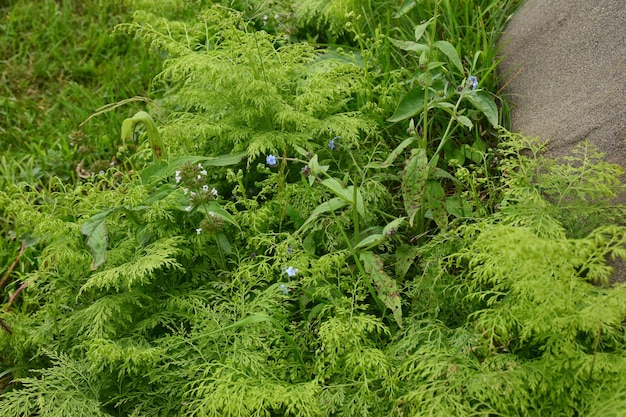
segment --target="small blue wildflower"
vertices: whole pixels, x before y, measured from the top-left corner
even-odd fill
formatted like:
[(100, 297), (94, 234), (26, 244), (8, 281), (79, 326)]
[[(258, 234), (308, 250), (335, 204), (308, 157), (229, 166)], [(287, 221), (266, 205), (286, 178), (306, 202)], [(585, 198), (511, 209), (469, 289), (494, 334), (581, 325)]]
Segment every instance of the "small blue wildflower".
[(292, 278), (296, 276), (298, 269), (293, 267), (294, 266), (290, 266), (287, 268), (282, 270), (288, 275), (288, 277)]
[(478, 86), (478, 80), (476, 76), (471, 76), (468, 78), (468, 82), (472, 89), (473, 90), (475, 90)]
[(290, 247), (288, 247), (287, 250), (287, 254), (290, 255), (293, 253), (293, 249)]
[(337, 136), (333, 138), (329, 141), (329, 142), (328, 146), (330, 150), (334, 150), (336, 146), (335, 144), (335, 140), (337, 140), (341, 139), (341, 136)]
[(284, 284), (284, 283), (280, 285), (279, 288), (284, 295), (288, 295), (289, 293), (289, 289), (286, 284)]
[(275, 156), (271, 154), (266, 156), (266, 164), (270, 166), (271, 167), (276, 166), (277, 162), (277, 160)]

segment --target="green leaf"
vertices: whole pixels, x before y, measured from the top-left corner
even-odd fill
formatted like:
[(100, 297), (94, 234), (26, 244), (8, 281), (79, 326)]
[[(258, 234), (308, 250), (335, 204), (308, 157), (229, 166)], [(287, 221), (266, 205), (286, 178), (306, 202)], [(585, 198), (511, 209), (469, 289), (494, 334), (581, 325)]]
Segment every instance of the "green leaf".
[[(320, 183), (325, 186), (331, 190), (334, 194), (348, 202), (353, 205), (355, 204), (354, 199), (354, 186), (344, 187), (337, 179), (333, 178), (327, 178)], [(356, 194), (356, 208), (359, 213), (362, 217), (365, 217), (365, 212), (363, 199), (359, 189), (357, 187)]]
[(165, 183), (154, 191), (146, 201), (148, 204), (152, 204), (165, 198), (177, 189), (176, 185), (168, 183)]
[(321, 214), (334, 211), (341, 208), (345, 207), (349, 204), (345, 199), (336, 197), (328, 201), (322, 203), (312, 211), (309, 217), (300, 228), (299, 231), (303, 229), (307, 225), (317, 219)]
[(472, 148), (483, 154), (487, 151), (487, 146), (485, 142), (480, 138), (476, 138), (476, 139), (472, 145)]
[(471, 120), (466, 116), (462, 115), (457, 115), (456, 118), (457, 121), (464, 126), (471, 130), (473, 128), (473, 124)]
[(355, 249), (362, 248), (367, 248), (375, 246), (381, 243), (385, 240), (385, 235), (383, 234), (374, 234), (368, 236), (363, 239), (354, 247)]
[(218, 246), (225, 254), (232, 254), (232, 248), (230, 243), (228, 239), (224, 233), (220, 233), (216, 235), (216, 242)]
[(165, 148), (153, 118), (147, 112), (139, 111), (133, 117), (125, 119), (122, 124), (121, 131), (121, 138), (123, 142), (131, 139), (133, 134), (134, 129), (137, 123), (141, 123), (145, 126), (148, 139), (151, 147), (156, 158), (160, 159)]
[(421, 113), (424, 109), (424, 99), (426, 95), (428, 99), (433, 98), (433, 93), (430, 91), (426, 94), (424, 88), (416, 88), (409, 91), (400, 101), (394, 113), (387, 121), (392, 122), (398, 122), (409, 118)]
[(424, 149), (412, 149), (411, 157), (407, 160), (403, 175), (401, 186), (405, 209), (408, 215), (409, 222), (412, 227), (415, 216), (422, 206), (424, 197), (424, 191), (428, 174), (428, 158)]
[(405, 15), (417, 5), (416, 1), (410, 0), (401, 5), (401, 6), (397, 12), (392, 16), (396, 19), (400, 18)]
[(371, 278), (378, 296), (385, 306), (391, 310), (394, 318), (400, 327), (402, 327), (402, 315), (401, 302), (396, 281), (391, 278), (385, 273), (382, 258), (368, 251), (360, 253), (360, 258), (363, 263), (364, 270)]
[(373, 162), (367, 165), (366, 164), (366, 168), (372, 168), (377, 169), (384, 168), (388, 168), (402, 152), (407, 147), (417, 139), (415, 137), (411, 137), (406, 139), (402, 142), (391, 152), (383, 163), (377, 162)]
[(318, 159), (318, 154), (314, 154), (309, 161), (308, 166), (310, 169), (310, 174), (308, 178), (309, 182), (309, 185), (312, 185), (317, 177), (318, 178), (328, 171), (330, 165), (320, 165)]
[(491, 95), (486, 92), (482, 91), (470, 91), (463, 94), (463, 97), (467, 99), (476, 109), (483, 113), (493, 127), (498, 127), (498, 112), (497, 107), (494, 100)]
[(448, 225), (448, 215), (445, 206), (445, 192), (439, 181), (433, 180), (428, 180), (426, 184), (426, 197), (428, 206), (431, 211), (433, 219), (437, 225), (442, 231), (446, 229)]
[(452, 64), (458, 69), (461, 74), (464, 74), (464, 69), (460, 58), (456, 50), (453, 45), (446, 41), (442, 40), (433, 43), (433, 45), (446, 55)]
[(23, 243), (25, 248), (31, 247), (36, 245), (39, 241), (39, 237), (32, 235), (29, 233), (25, 233), (21, 235), (20, 235), (18, 239), (21, 243)]
[(398, 247), (395, 254), (396, 256), (396, 278), (402, 280), (405, 276), (418, 254), (420, 248), (417, 246), (410, 246), (405, 244)]
[(410, 41), (403, 40), (399, 40), (390, 38), (389, 40), (398, 48), (407, 51), (412, 51), (422, 53), (427, 53), (430, 49), (427, 45)]
[(234, 154), (226, 154), (214, 157), (196, 156), (186, 156), (174, 158), (168, 162), (164, 161), (160, 161), (149, 166), (141, 172), (141, 177), (144, 184), (167, 177), (173, 174), (179, 167), (188, 163), (194, 164), (201, 163), (205, 167), (219, 167), (235, 165), (243, 161), (247, 155), (246, 151)]
[(427, 28), (434, 19), (434, 16), (427, 21), (417, 26), (416, 27), (414, 31), (415, 40), (418, 41), (421, 39)]
[(383, 230), (383, 235), (388, 236), (392, 234), (395, 234), (400, 225), (406, 218), (404, 217), (399, 217), (386, 225)]
[(447, 212), (457, 218), (465, 218), (475, 216), (469, 203), (463, 199), (458, 195), (449, 197), (445, 199), (445, 207)]
[[(227, 222), (233, 225), (241, 230), (239, 225), (229, 212), (224, 209), (215, 201), (209, 201), (208, 203), (204, 203), (197, 207), (198, 211), (208, 215), (211, 213), (218, 216)], [(181, 210), (185, 210), (185, 208), (181, 206)]]
[(454, 182), (458, 185), (462, 187), (462, 183), (456, 178), (446, 171), (442, 169), (435, 166), (431, 166), (429, 173), (429, 178), (444, 178)]
[(353, 201), (352, 200), (352, 195), (347, 195), (347, 188), (344, 188), (343, 184), (334, 178), (328, 178), (321, 181), (321, 184), (325, 186), (330, 190), (336, 195), (344, 199), (349, 202)]
[(91, 265), (90, 270), (95, 270), (106, 261), (106, 251), (108, 239), (107, 231), (105, 221), (107, 217), (116, 210), (111, 209), (105, 209), (105, 210), (93, 216), (82, 225), (81, 229), (81, 233), (87, 237), (86, 244), (91, 250), (94, 259)]

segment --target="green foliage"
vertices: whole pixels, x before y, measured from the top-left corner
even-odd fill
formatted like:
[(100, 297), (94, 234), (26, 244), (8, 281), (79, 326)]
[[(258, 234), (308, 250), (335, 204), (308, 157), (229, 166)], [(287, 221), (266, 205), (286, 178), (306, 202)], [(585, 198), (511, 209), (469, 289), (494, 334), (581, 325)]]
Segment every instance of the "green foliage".
[(146, 96), (154, 69), (161, 61), (122, 33), (111, 33), (116, 25), (130, 18), (130, 13), (124, 3), (116, 0), (89, 1), (65, 0), (44, 0), (35, 2), (20, 0), (0, 3), (0, 80), (0, 147), (3, 151), (0, 161), (0, 186), (22, 181), (44, 187), (55, 176), (67, 181), (108, 169), (111, 163), (120, 164), (124, 159), (116, 155), (119, 148), (126, 146), (133, 147), (133, 143), (119, 143), (119, 125), (125, 117), (130, 117), (138, 108), (132, 105), (127, 112), (107, 113), (78, 127), (96, 109), (106, 104), (134, 96)]
[[(21, 415), (242, 416), (471, 416), (619, 415), (624, 404), (626, 287), (615, 280), (609, 261), (626, 259), (624, 208), (609, 201), (621, 191), (620, 172), (585, 143), (574, 156), (557, 162), (541, 155), (541, 144), (498, 129), (497, 100), (490, 92), (495, 25), (515, 2), (406, 2), (397, 7), (386, 2), (304, 1), (292, 9), (283, 2), (249, 1), (227, 2), (241, 12), (217, 4), (137, 1), (132, 23), (124, 26), (166, 59), (158, 79), (164, 96), (118, 124), (126, 141), (138, 142), (123, 164), (71, 184), (53, 177), (44, 189), (27, 184), (7, 185), (0, 193), (0, 224), (7, 238), (0, 248), (1, 283), (0, 348), (0, 417)], [(313, 44), (315, 38), (338, 42), (334, 45)], [(473, 27), (481, 27), (480, 35), (468, 37)], [(125, 100), (96, 114), (118, 108)]]
[(348, 143), (358, 145), (361, 132), (372, 133), (373, 123), (358, 112), (358, 108), (351, 104), (352, 96), (360, 94), (364, 87), (361, 77), (362, 69), (348, 56), (334, 56), (317, 52), (305, 43), (287, 44), (282, 40), (265, 32), (248, 29), (240, 16), (224, 8), (215, 6), (199, 13), (190, 26), (174, 22), (164, 22), (151, 14), (136, 14), (137, 23), (129, 28), (145, 38), (152, 46), (164, 49), (169, 57), (160, 76), (176, 85), (176, 93), (169, 96), (168, 101), (178, 110), (172, 114), (163, 133), (165, 142), (176, 152), (196, 153), (212, 155), (245, 150), (252, 158), (267, 153), (283, 152), (286, 147), (311, 147), (314, 141), (325, 142), (329, 137), (340, 135)]

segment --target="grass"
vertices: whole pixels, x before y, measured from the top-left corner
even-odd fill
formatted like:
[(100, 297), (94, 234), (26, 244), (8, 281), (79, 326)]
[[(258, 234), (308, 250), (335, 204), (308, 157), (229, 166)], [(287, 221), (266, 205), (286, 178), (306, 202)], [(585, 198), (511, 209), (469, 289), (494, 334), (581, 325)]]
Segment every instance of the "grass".
[(130, 12), (122, 2), (111, 0), (98, 1), (54, 0), (31, 1), (19, 0), (4, 4), (0, 12), (0, 144), (4, 157), (0, 163), (1, 182), (8, 183), (20, 181), (42, 185), (55, 175), (66, 181), (76, 181), (79, 166), (88, 173), (110, 164), (115, 156), (121, 121), (135, 110), (130, 106), (95, 118), (79, 130), (79, 125), (101, 106), (137, 95), (144, 96), (151, 90), (150, 82), (160, 61), (139, 44), (131, 41), (127, 35), (113, 32), (115, 25), (128, 19)]

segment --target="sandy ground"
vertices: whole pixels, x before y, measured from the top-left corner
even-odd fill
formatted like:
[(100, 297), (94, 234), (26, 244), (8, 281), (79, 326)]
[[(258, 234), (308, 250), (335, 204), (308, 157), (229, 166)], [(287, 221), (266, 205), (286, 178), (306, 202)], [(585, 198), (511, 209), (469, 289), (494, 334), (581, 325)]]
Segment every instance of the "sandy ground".
[(559, 156), (581, 140), (588, 139), (606, 153), (608, 161), (626, 166), (626, 0), (527, 0), (518, 10), (508, 24), (500, 41), (501, 54), (504, 58), (498, 71), (505, 82), (509, 82), (504, 96), (512, 106), (512, 130), (551, 140), (550, 152)]
[[(526, 0), (510, 20), (500, 40), (501, 54), (504, 58), (498, 70), (505, 86), (504, 96), (512, 108), (511, 116), (512, 130), (530, 136), (537, 136), (550, 141), (548, 152), (550, 156), (565, 156), (577, 142), (587, 139), (606, 154), (606, 160), (626, 167), (626, 0)], [(626, 266), (623, 261), (611, 262), (615, 269), (612, 281), (626, 282)], [(617, 199), (621, 203), (626, 203), (626, 192)]]

